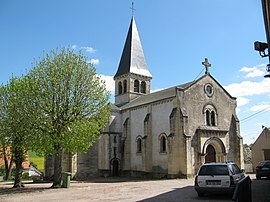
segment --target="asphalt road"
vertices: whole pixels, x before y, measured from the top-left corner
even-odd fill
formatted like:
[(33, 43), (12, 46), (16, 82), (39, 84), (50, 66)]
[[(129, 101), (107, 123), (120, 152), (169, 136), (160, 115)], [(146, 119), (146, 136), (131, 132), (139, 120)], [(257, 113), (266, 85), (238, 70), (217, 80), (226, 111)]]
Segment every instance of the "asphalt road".
[[(42, 202), (49, 201), (53, 202), (57, 201), (66, 202), (83, 202), (87, 201), (96, 202), (110, 202), (114, 201), (127, 202), (186, 202), (202, 201), (206, 202), (209, 201), (213, 202), (232, 201), (231, 196), (225, 195), (211, 195), (203, 197), (198, 197), (196, 192), (193, 187), (194, 179), (152, 180), (143, 181), (126, 179), (113, 178), (104, 179), (97, 179), (90, 182), (79, 182), (71, 181), (71, 187), (67, 189), (50, 189), (51, 183), (26, 183), (24, 189), (11, 189), (13, 183), (0, 183), (0, 202), (26, 202), (37, 201)], [(263, 202), (270, 201), (270, 180), (256, 180), (254, 175), (250, 175), (252, 182), (252, 202)]]

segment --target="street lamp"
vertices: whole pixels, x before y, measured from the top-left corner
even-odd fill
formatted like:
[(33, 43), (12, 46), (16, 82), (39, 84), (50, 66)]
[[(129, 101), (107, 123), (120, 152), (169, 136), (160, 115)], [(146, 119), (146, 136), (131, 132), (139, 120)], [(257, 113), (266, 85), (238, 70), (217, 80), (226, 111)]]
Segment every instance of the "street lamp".
[[(269, 53), (270, 47), (270, 29), (269, 31), (270, 25), (270, 13), (269, 15), (270, 9), (270, 4), (269, 0), (261, 0), (262, 4), (262, 8), (264, 20), (265, 29), (267, 41), (267, 43), (261, 42), (256, 41), (254, 44), (254, 47), (256, 51), (259, 51), (261, 57), (269, 57), (269, 63), (270, 63), (270, 57)], [(270, 77), (270, 64), (269, 64), (267, 64), (266, 69), (266, 71), (269, 73), (263, 77), (268, 78)], [(268, 49), (266, 54), (265, 50)]]

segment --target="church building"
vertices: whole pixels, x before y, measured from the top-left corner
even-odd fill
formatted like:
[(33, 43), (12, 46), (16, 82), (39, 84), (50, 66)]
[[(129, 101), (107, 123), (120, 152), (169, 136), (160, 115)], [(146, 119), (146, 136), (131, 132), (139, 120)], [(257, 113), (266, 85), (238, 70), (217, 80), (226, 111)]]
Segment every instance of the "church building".
[[(114, 78), (115, 82), (115, 102), (111, 110), (110, 121), (100, 136), (99, 140), (85, 154), (66, 155), (63, 160), (63, 169), (71, 172), (76, 179), (86, 179), (93, 176), (125, 176), (159, 178), (175, 178), (182, 177), (186, 178), (194, 176), (200, 166), (206, 162), (219, 162), (232, 161), (237, 163), (239, 167), (244, 168), (243, 155), (243, 141), (240, 135), (239, 121), (236, 114), (237, 103), (236, 98), (231, 96), (215, 79), (208, 70), (210, 66), (207, 59), (202, 63), (205, 67), (205, 74), (196, 80), (156, 92), (150, 93), (152, 76), (147, 66), (134, 17), (132, 17), (120, 62)], [(46, 159), (45, 172), (47, 176), (53, 170)]]

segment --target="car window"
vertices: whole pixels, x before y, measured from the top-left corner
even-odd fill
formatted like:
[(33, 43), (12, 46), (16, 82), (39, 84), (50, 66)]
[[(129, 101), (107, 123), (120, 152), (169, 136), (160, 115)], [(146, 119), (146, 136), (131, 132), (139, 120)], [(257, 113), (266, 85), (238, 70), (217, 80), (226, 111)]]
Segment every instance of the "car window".
[(238, 174), (242, 172), (241, 171), (237, 165), (233, 164), (232, 163), (233, 172), (234, 174)]
[(261, 161), (263, 162), (260, 162), (258, 166), (265, 166), (263, 165), (267, 162)]
[(229, 164), (228, 167), (232, 174), (236, 174), (233, 172), (235, 172), (232, 166), (232, 164)]
[(206, 166), (202, 166), (199, 172), (199, 175), (229, 175), (229, 171), (228, 170), (227, 165), (213, 165), (209, 166), (210, 165)]

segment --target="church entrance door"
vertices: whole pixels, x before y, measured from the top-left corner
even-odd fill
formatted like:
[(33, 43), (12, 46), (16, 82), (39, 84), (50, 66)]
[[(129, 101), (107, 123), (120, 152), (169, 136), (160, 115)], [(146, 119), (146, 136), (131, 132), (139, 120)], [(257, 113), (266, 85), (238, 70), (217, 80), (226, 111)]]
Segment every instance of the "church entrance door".
[(216, 153), (215, 149), (212, 145), (208, 145), (206, 151), (205, 162), (216, 162)]
[(113, 169), (113, 176), (119, 176), (119, 161), (117, 160), (113, 160), (113, 167), (112, 165)]

